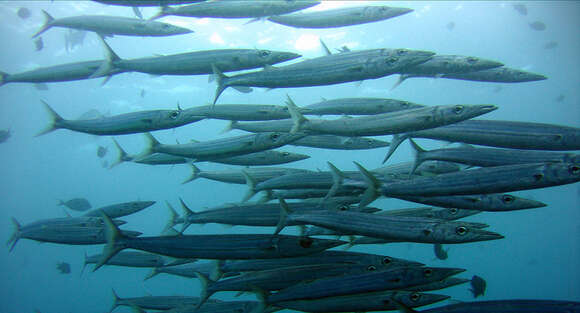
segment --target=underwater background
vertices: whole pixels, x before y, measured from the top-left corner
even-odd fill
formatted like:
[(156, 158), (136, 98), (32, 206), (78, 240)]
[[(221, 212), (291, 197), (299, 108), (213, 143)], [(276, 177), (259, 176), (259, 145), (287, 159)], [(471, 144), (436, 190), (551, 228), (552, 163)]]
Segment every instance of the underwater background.
[[(374, 80), (328, 86), (271, 90), (257, 89), (247, 95), (228, 89), (220, 98), (220, 103), (243, 104), (283, 104), (288, 93), (299, 107), (326, 99), (345, 97), (379, 97), (399, 99), (427, 105), (458, 104), (494, 104), (500, 108), (484, 117), (488, 119), (540, 122), (580, 128), (580, 3), (575, 1), (528, 1), (528, 15), (520, 15), (511, 5), (516, 2), (487, 1), (389, 1), (382, 4), (415, 9), (412, 13), (380, 22), (332, 29), (296, 29), (264, 21), (247, 23), (249, 19), (202, 19), (168, 16), (161, 21), (195, 30), (192, 34), (168, 37), (140, 37), (116, 36), (106, 41), (122, 59), (223, 48), (256, 48), (296, 52), (308, 59), (324, 55), (318, 39), (323, 39), (332, 50), (345, 46), (353, 50), (376, 48), (404, 48), (433, 51), (439, 54), (458, 54), (497, 60), (508, 66), (546, 75), (548, 80), (515, 84), (475, 82), (448, 79), (412, 78), (390, 92), (397, 75)], [(156, 166), (126, 163), (109, 170), (103, 162), (111, 163), (117, 154), (110, 138), (59, 130), (41, 137), (33, 137), (48, 124), (48, 116), (39, 100), (44, 99), (64, 118), (75, 118), (92, 109), (112, 115), (142, 110), (184, 108), (209, 104), (213, 98), (216, 82), (208, 83), (208, 75), (155, 77), (139, 73), (125, 73), (115, 76), (102, 87), (100, 79), (50, 83), (48, 90), (38, 90), (31, 84), (8, 84), (0, 87), (0, 129), (11, 129), (12, 136), (0, 146), (0, 227), (5, 241), (13, 231), (11, 216), (24, 224), (40, 219), (66, 216), (57, 201), (78, 197), (87, 198), (94, 207), (136, 200), (154, 200), (156, 205), (127, 218), (129, 228), (150, 235), (159, 235), (168, 216), (165, 200), (177, 207), (179, 196), (195, 211), (241, 200), (247, 187), (200, 179), (184, 185), (182, 181), (191, 174), (188, 165)], [(487, 291), (482, 300), (524, 298), (529, 299), (580, 300), (580, 185), (572, 184), (563, 186), (512, 193), (547, 203), (548, 207), (513, 212), (483, 213), (466, 220), (487, 223), (506, 239), (447, 246), (450, 258), (444, 261), (434, 259), (432, 244), (404, 243), (352, 247), (351, 251), (363, 251), (414, 260), (433, 266), (458, 267), (468, 269), (460, 277), (470, 278), (474, 274), (487, 279)], [(200, 295), (198, 280), (165, 275), (143, 282), (143, 278), (149, 270), (108, 266), (94, 273), (89, 268), (80, 276), (84, 256), (101, 252), (101, 246), (70, 246), (21, 240), (11, 254), (7, 249), (0, 250), (0, 312), (105, 312), (111, 305), (111, 287), (122, 297), (153, 295)], [(0, 6), (0, 70), (11, 74), (39, 67), (104, 58), (104, 50), (94, 33), (88, 33), (82, 45), (67, 52), (64, 42), (65, 29), (54, 28), (43, 35), (44, 48), (37, 52), (30, 37), (43, 23), (42, 8), (55, 17), (95, 14), (134, 17), (130, 7), (108, 6), (89, 1), (1, 1)], [(369, 168), (380, 167), (387, 148), (357, 151), (342, 151), (286, 146), (281, 150), (308, 154), (312, 158), (283, 166), (327, 170), (327, 160), (344, 170), (356, 170), (353, 160)], [(171, 130), (155, 131), (154, 136), (164, 143), (206, 140), (244, 134), (241, 130), (220, 134), (227, 121), (205, 120)], [(190, 226), (187, 234), (236, 233), (272, 233), (272, 228), (227, 227), (211, 224)], [(142, 134), (115, 137), (129, 153), (137, 153), (145, 146)], [(398, 200), (381, 198), (372, 204), (382, 209), (415, 207), (419, 205)], [(411, 160), (413, 156), (408, 144), (403, 144), (386, 164)], [(473, 299), (466, 284), (443, 291), (457, 300)], [(326, 1), (310, 10), (368, 4), (361, 1)], [(207, 162), (198, 165), (203, 171), (235, 167)], [(56, 269), (57, 262), (71, 263), (70, 275), (60, 274)], [(419, 139), (421, 145), (429, 149), (442, 146), (441, 142)], [(20, 7), (27, 7), (33, 15), (26, 19), (19, 18), (16, 12)], [(96, 153), (98, 146), (109, 147), (105, 159), (99, 159)], [(529, 26), (536, 20), (545, 23), (546, 29), (540, 32)], [(158, 8), (141, 8), (145, 19), (157, 12)], [(234, 292), (214, 296), (220, 299), (233, 299)], [(546, 49), (545, 44), (557, 41), (557, 48)]]

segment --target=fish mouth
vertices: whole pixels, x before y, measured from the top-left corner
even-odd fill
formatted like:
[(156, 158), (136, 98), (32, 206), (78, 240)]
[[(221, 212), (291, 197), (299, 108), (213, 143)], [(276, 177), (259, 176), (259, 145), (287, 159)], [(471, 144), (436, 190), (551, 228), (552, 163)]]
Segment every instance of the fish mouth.
[(498, 107), (494, 105), (481, 105), (479, 106), (478, 106), (481, 112), (486, 113), (488, 113), (497, 109), (498, 109)]
[(389, 7), (389, 11), (388, 14), (390, 17), (394, 17), (406, 14), (414, 11), (413, 9), (397, 7)]
[(434, 268), (434, 271), (441, 273), (441, 275), (445, 277), (445, 278), (457, 275), (466, 271), (466, 269), (456, 268)]
[(504, 66), (504, 64), (500, 62), (491, 60), (486, 60), (482, 62), (483, 64), (481, 65), (485, 68), (483, 69), (490, 69)]
[(281, 52), (278, 58), (279, 62), (283, 62), (295, 59), (302, 57), (302, 55), (300, 54), (289, 52), (283, 52), (282, 54)]
[(506, 237), (496, 232), (487, 231), (478, 229), (476, 233), (476, 237), (478, 241), (482, 241), (493, 240), (502, 239)]

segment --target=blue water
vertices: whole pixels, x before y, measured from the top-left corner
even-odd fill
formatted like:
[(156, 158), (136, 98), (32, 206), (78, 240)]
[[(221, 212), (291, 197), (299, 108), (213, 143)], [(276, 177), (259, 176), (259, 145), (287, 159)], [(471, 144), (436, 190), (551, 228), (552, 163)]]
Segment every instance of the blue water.
[[(331, 49), (346, 45), (352, 49), (390, 47), (428, 50), (443, 54), (462, 54), (497, 60), (509, 66), (543, 74), (550, 78), (544, 81), (516, 84), (500, 84), (424, 78), (409, 79), (391, 93), (387, 90), (397, 81), (395, 76), (369, 81), (330, 86), (266, 91), (259, 89), (248, 95), (226, 90), (218, 103), (282, 104), (288, 93), (298, 105), (306, 105), (327, 98), (352, 97), (387, 97), (431, 105), (448, 104), (495, 104), (500, 108), (484, 118), (549, 123), (580, 127), (580, 3), (572, 1), (553, 2), (527, 1), (528, 14), (524, 17), (514, 10), (511, 2), (443, 2), (389, 1), (390, 5), (413, 8), (415, 12), (383, 22), (328, 30), (299, 30), (267, 22), (244, 23), (248, 21), (167, 17), (161, 20), (195, 30), (194, 34), (162, 38), (116, 37), (107, 41), (121, 58), (131, 58), (221, 48), (259, 48), (297, 52), (309, 59), (323, 54), (317, 39), (322, 38)], [(11, 216), (24, 224), (40, 219), (64, 216), (63, 208), (56, 205), (58, 199), (85, 197), (96, 207), (138, 199), (158, 201), (156, 205), (125, 219), (130, 223), (124, 228), (139, 230), (148, 235), (158, 235), (168, 215), (164, 200), (177, 205), (181, 196), (193, 210), (198, 210), (240, 200), (246, 187), (204, 180), (181, 185), (181, 181), (190, 175), (186, 165), (156, 167), (136, 164), (123, 164), (111, 170), (104, 168), (96, 153), (99, 144), (109, 148), (108, 163), (116, 154), (110, 138), (59, 130), (38, 138), (32, 137), (46, 126), (48, 117), (39, 100), (43, 99), (65, 118), (74, 118), (91, 109), (112, 114), (160, 108), (174, 108), (178, 102), (183, 108), (206, 104), (213, 99), (215, 83), (207, 83), (207, 76), (160, 77), (131, 73), (115, 76), (102, 88), (101, 79), (49, 84), (48, 91), (39, 91), (29, 84), (10, 84), (0, 87), (0, 129), (11, 128), (12, 137), (0, 146), (0, 227), (5, 241), (12, 233)], [(449, 246), (449, 260), (434, 260), (432, 245), (402, 243), (379, 246), (357, 247), (352, 249), (412, 259), (434, 266), (462, 267), (469, 270), (460, 277), (470, 278), (476, 274), (486, 279), (488, 288), (484, 299), (526, 298), (580, 300), (580, 189), (577, 184), (513, 193), (548, 203), (549, 207), (509, 213), (485, 213), (467, 219), (490, 224), (490, 229), (507, 236), (503, 240)], [(144, 283), (145, 269), (107, 267), (79, 276), (84, 253), (100, 253), (101, 246), (66, 246), (21, 240), (11, 254), (5, 249), (0, 250), (0, 312), (105, 312), (111, 304), (111, 287), (123, 297), (148, 295), (199, 295), (198, 280), (161, 275)], [(42, 24), (41, 8), (57, 18), (85, 14), (133, 16), (131, 8), (102, 5), (88, 1), (3, 1), (0, 5), (0, 71), (14, 73), (38, 67), (103, 58), (103, 50), (94, 34), (88, 34), (83, 45), (68, 53), (64, 47), (64, 29), (50, 29), (43, 36), (45, 49), (37, 53), (30, 37)], [(354, 170), (353, 159), (371, 168), (380, 166), (386, 149), (348, 152), (283, 146), (282, 150), (310, 154), (312, 158), (288, 166), (325, 170), (327, 160), (344, 170)], [(209, 120), (175, 129), (155, 132), (161, 142), (204, 140), (242, 134), (236, 131), (223, 135), (218, 134), (228, 123)], [(187, 233), (269, 233), (273, 229), (227, 228), (218, 225), (194, 226)], [(131, 153), (136, 153), (145, 146), (142, 134), (115, 137)], [(460, 301), (472, 299), (467, 284), (434, 293), (445, 293)], [(413, 207), (417, 205), (390, 199), (380, 199), (374, 205), (383, 209)], [(407, 161), (412, 157), (408, 144), (403, 144), (388, 163)], [(58, 274), (55, 264), (61, 261), (71, 263), (71, 275)], [(28, 7), (33, 15), (24, 21), (15, 14), (19, 7)], [(527, 25), (537, 19), (548, 25), (545, 31), (535, 31)], [(223, 169), (229, 166), (208, 163), (199, 165), (206, 170)], [(330, 1), (317, 9), (353, 4)], [(427, 149), (441, 145), (433, 141), (419, 140)], [(145, 17), (153, 16), (157, 8), (141, 9)], [(559, 42), (556, 48), (548, 50), (543, 47), (549, 41)], [(229, 299), (234, 293), (220, 293), (214, 297)], [(445, 27), (449, 22), (456, 23), (453, 31)]]

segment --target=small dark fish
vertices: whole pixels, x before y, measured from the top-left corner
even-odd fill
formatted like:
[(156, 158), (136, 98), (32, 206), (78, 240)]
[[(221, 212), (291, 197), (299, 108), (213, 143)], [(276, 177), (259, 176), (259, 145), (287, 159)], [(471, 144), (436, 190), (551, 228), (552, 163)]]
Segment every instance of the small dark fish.
[(482, 278), (476, 275), (474, 275), (471, 280), (471, 284), (472, 288), (468, 289), (473, 293), (474, 298), (476, 298), (481, 295), (482, 297), (485, 293), (486, 287), (486, 281)]
[(43, 43), (42, 37), (38, 37), (38, 38), (34, 40), (35, 47), (35, 51), (39, 51), (43, 49), (44, 46)]
[(546, 25), (542, 22), (540, 21), (536, 21), (528, 25), (534, 30), (538, 31), (542, 31), (546, 29)]
[(30, 17), (31, 15), (31, 14), (30, 10), (24, 7), (18, 9), (17, 14), (21, 19), (26, 19)]
[(2, 143), (6, 141), (10, 138), (11, 134), (11, 133), (10, 129), (6, 130), (0, 130), (0, 143)]
[(74, 198), (65, 202), (61, 200), (60, 199), (58, 205), (63, 205), (74, 211), (81, 211), (79, 212), (85, 211), (91, 208), (92, 207), (90, 203), (86, 199), (82, 198)]
[(565, 95), (561, 94), (555, 99), (555, 101), (560, 103), (564, 101), (565, 99)]
[(527, 14), (527, 7), (523, 4), (514, 4), (513, 7), (520, 15), (526, 16)]
[(446, 26), (446, 28), (450, 31), (454, 29), (455, 27), (455, 23), (453, 22), (449, 22)]
[(140, 97), (144, 98), (142, 97), (144, 97), (146, 92), (145, 89), (142, 89), (140, 93)]
[(448, 257), (448, 253), (449, 249), (446, 250), (444, 249), (442, 244), (435, 243), (437, 244), (434, 244), (434, 252), (436, 257), (440, 260), (446, 260)]
[(68, 274), (71, 272), (70, 265), (69, 263), (63, 262), (59, 262), (56, 267), (58, 271), (62, 274)]
[(102, 158), (107, 154), (108, 150), (106, 147), (100, 146), (99, 146), (97, 150), (97, 156), (100, 158)]
[(557, 47), (558, 46), (558, 42), (554, 41), (550, 41), (543, 45), (544, 49), (552, 49)]

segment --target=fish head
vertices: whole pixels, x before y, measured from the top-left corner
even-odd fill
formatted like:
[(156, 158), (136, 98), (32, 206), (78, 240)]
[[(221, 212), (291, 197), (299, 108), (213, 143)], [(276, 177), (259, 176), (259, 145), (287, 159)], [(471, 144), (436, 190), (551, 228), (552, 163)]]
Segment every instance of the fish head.
[(488, 226), (485, 224), (479, 223), (457, 222), (446, 222), (441, 222), (436, 225), (430, 230), (432, 233), (428, 234), (434, 242), (447, 243), (462, 243), (482, 241), (495, 240), (504, 238), (505, 237), (495, 232), (487, 231), (482, 229)]
[(405, 69), (425, 62), (431, 59), (435, 54), (434, 52), (418, 50), (413, 50), (401, 48), (399, 49), (380, 49), (380, 55), (374, 58), (370, 63), (375, 67), (375, 71), (381, 73), (395, 73)]
[(398, 7), (380, 6), (369, 6), (364, 8), (362, 15), (367, 18), (373, 20), (381, 20), (395, 17), (409, 13), (415, 11), (412, 9)]
[(130, 203), (130, 207), (133, 209), (137, 210), (141, 210), (153, 205), (157, 202), (155, 201), (134, 201)]
[(168, 124), (181, 125), (185, 124), (192, 123), (203, 120), (205, 116), (199, 114), (199, 110), (191, 110), (197, 108), (193, 108), (184, 110), (180, 108), (173, 110), (164, 110), (161, 119), (163, 124)]
[(456, 172), (460, 171), (460, 166), (456, 163), (434, 160), (430, 160), (422, 163), (416, 170), (416, 172), (423, 176), (431, 176), (428, 174), (433, 174), (437, 175), (442, 174)]
[(540, 179), (545, 180), (557, 185), (562, 184), (566, 184), (580, 181), (580, 163), (553, 163), (543, 165), (543, 175), (539, 179), (537, 175), (533, 175), (536, 180)]
[(261, 64), (267, 64), (271, 65), (291, 60), (301, 57), (302, 55), (292, 52), (274, 51), (268, 50), (258, 49), (254, 51), (254, 58)]
[(278, 153), (280, 156), (285, 162), (286, 163), (303, 160), (310, 158), (310, 156), (304, 154), (285, 152), (278, 152)]
[[(422, 293), (418, 292), (402, 291), (398, 291), (393, 294), (389, 294), (389, 298), (391, 298), (409, 307), (418, 307), (431, 304), (445, 300), (451, 297), (446, 295), (432, 294)], [(389, 299), (385, 299), (384, 301), (391, 300)]]
[(536, 208), (548, 206), (545, 203), (535, 200), (518, 197), (508, 194), (494, 194), (488, 196), (490, 201), (490, 207), (498, 211), (508, 211), (515, 210)]
[(545, 80), (549, 78), (544, 75), (516, 69), (510, 68), (502, 68), (504, 69), (503, 73), (501, 72), (496, 73), (497, 76), (506, 77), (510, 80), (516, 82), (525, 82)]
[(503, 63), (496, 61), (477, 57), (467, 56), (462, 56), (460, 60), (461, 67), (469, 70), (470, 71), (477, 71), (494, 68), (500, 67), (504, 65)]
[(482, 115), (493, 111), (497, 109), (498, 107), (494, 105), (463, 105), (459, 104), (457, 105), (452, 105), (442, 106), (438, 107), (438, 117), (447, 124), (448, 123), (453, 123), (458, 122)]
[(303, 250), (309, 250), (313, 252), (313, 253), (317, 251), (322, 251), (346, 244), (347, 242), (339, 240), (329, 239), (312, 238), (304, 236), (300, 236), (302, 237), (297, 237), (297, 248)]
[(146, 24), (148, 28), (162, 34), (171, 35), (177, 35), (184, 34), (193, 33), (194, 31), (181, 27), (165, 23), (158, 22), (152, 21), (144, 21)]
[(274, 132), (265, 132), (254, 135), (256, 136), (255, 140), (256, 146), (265, 147), (276, 147), (284, 145), (290, 143), (306, 136), (306, 134), (302, 133), (296, 133)]
[(419, 262), (404, 259), (400, 258), (396, 258), (391, 256), (386, 256), (376, 255), (374, 262), (378, 269), (382, 270), (398, 268), (415, 267), (420, 267), (425, 265)]
[(403, 100), (387, 99), (382, 99), (384, 103), (377, 104), (377, 109), (382, 109), (386, 106), (387, 107), (392, 107), (396, 108), (396, 111), (403, 110), (414, 109), (424, 107), (424, 105), (417, 104), (412, 102)]

